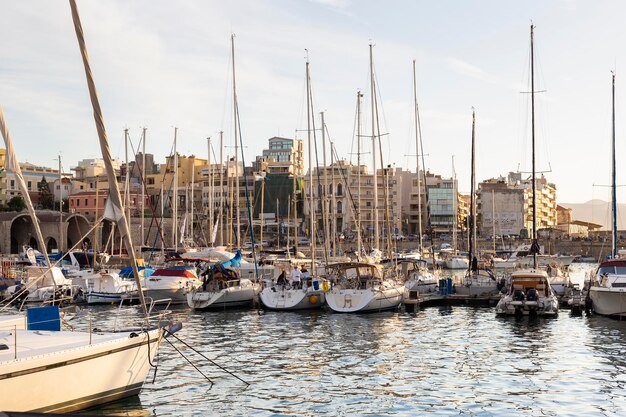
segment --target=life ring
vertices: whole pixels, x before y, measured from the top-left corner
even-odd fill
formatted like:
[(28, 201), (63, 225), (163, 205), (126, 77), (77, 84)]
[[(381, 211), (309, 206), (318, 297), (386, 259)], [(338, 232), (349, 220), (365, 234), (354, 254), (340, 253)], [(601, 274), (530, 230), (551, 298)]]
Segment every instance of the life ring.
[(319, 301), (318, 297), (315, 295), (310, 295), (308, 299), (310, 304), (316, 305)]
[(322, 288), (323, 292), (328, 292), (330, 289), (330, 285), (329, 281), (325, 280), (323, 280), (322, 283)]

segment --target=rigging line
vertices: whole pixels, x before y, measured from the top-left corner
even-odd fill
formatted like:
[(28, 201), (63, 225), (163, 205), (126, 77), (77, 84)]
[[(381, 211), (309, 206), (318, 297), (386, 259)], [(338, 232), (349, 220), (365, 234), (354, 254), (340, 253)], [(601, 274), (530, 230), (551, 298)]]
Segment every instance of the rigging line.
[[(354, 115), (353, 127), (352, 138), (350, 149), (350, 157), (349, 161), (351, 165), (352, 164), (352, 160), (354, 149), (354, 145), (355, 139), (360, 141), (360, 138), (357, 138), (357, 124), (359, 123), (358, 118), (358, 104), (355, 108)], [(357, 97), (357, 102), (359, 99), (359, 97)]]
[[(311, 108), (311, 115), (313, 132), (313, 139), (315, 154), (316, 174), (318, 186), (318, 194), (321, 187), (322, 193), (318, 196), (321, 200), (322, 206), (322, 220), (323, 224), (326, 224), (325, 206), (326, 200), (327, 190), (322, 186), (319, 164), (317, 141), (315, 122), (315, 114), (313, 102), (312, 88), (311, 84), (310, 75), (309, 76), (309, 92)], [(315, 226), (315, 236), (312, 238), (321, 238), (320, 228)], [(327, 266), (329, 263), (328, 254), (326, 250), (324, 250), (324, 259)], [(325, 239), (327, 239), (328, 230), (324, 230)], [(314, 258), (316, 254), (312, 254), (312, 258)], [(312, 194), (310, 199), (313, 199)], [(314, 210), (313, 206), (311, 210)], [(326, 248), (325, 244), (323, 248)]]
[[(159, 225), (158, 221), (156, 217), (156, 211), (155, 202), (149, 197), (149, 193), (145, 179), (143, 176), (143, 170), (145, 170), (145, 167), (141, 167), (144, 169), (138, 169), (139, 179), (146, 196), (148, 197), (149, 207), (151, 211), (152, 215), (152, 219), (145, 238), (145, 241), (140, 243), (145, 246), (151, 229), (152, 221), (155, 221), (157, 225), (157, 234), (160, 236), (162, 244), (164, 247), (166, 246), (163, 232), (162, 225)], [(132, 142), (129, 137), (130, 146), (132, 151), (135, 156), (135, 166), (137, 165), (136, 156), (137, 151), (136, 151)], [(138, 148), (145, 139), (143, 134), (138, 145)], [(158, 238), (155, 236), (154, 244)], [(127, 169), (128, 172), (128, 166)], [(158, 197), (157, 200), (158, 203)]]
[[(223, 107), (221, 123), (220, 128), (221, 131), (224, 131), (224, 124), (226, 116), (227, 111), (226, 110), (230, 95), (229, 93), (230, 89), (230, 80), (231, 60), (231, 56), (232, 55), (228, 54), (228, 58), (226, 76), (226, 87), (224, 95)], [(230, 114), (230, 110), (228, 113)]]
[[(183, 358), (201, 375), (211, 384), (210, 388), (214, 385), (213, 381), (206, 375), (188, 358), (183, 354), (183, 352), (178, 349), (168, 338), (164, 338), (179, 354), (182, 358)], [(176, 337), (177, 340), (181, 340), (179, 339)], [(172, 335), (173, 336), (174, 335), (170, 333), (170, 335)]]
[(213, 360), (209, 358), (205, 355), (191, 346), (174, 334), (168, 330), (164, 328), (164, 331), (170, 336), (174, 337), (178, 341), (191, 350), (213, 365), (242, 382), (248, 386), (251, 384), (236, 375), (222, 366), (218, 364)]

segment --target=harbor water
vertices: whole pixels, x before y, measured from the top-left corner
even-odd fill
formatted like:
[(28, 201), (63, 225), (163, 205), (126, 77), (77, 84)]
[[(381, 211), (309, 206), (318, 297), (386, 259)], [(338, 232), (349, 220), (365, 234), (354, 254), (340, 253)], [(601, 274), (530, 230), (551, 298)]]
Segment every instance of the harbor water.
[[(542, 415), (555, 416), (626, 416), (626, 323), (598, 316), (573, 316), (565, 309), (556, 319), (496, 318), (493, 308), (461, 307), (431, 307), (414, 313), (390, 312), (367, 314), (335, 314), (321, 310), (295, 313), (252, 310), (197, 312), (184, 308), (173, 311), (174, 318), (183, 322), (185, 327), (176, 335), (207, 357), (248, 382), (247, 386), (175, 340), (171, 342), (212, 381), (213, 385), (197, 371), (168, 343), (163, 343), (158, 356), (158, 370), (153, 383), (151, 373), (139, 398), (117, 402), (88, 412), (94, 414), (176, 416), (185, 415), (255, 415), (280, 416), (303, 415), (469, 415), (492, 416)], [(117, 309), (109, 307), (89, 308), (96, 322), (121, 325), (141, 312), (137, 307), (125, 307), (116, 319)]]

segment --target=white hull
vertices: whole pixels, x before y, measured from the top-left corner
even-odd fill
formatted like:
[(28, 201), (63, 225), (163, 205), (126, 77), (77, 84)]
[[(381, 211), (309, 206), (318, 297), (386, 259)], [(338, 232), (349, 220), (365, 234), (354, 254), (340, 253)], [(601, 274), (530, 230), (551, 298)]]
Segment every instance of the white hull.
[(213, 291), (206, 291), (198, 290), (187, 293), (186, 296), (187, 304), (194, 309), (218, 309), (232, 307), (237, 307), (251, 305), (261, 285), (252, 283), (248, 280), (243, 280), (247, 282), (240, 285), (232, 286), (221, 290)]
[(448, 259), (444, 261), (444, 265), (446, 269), (467, 269), (468, 267), (468, 263), (467, 259), (457, 258), (451, 258), (453, 259)]
[(400, 305), (404, 291), (404, 286), (396, 285), (381, 290), (369, 288), (367, 289), (344, 289), (336, 287), (326, 294), (326, 303), (333, 311), (343, 313), (366, 312), (389, 310), (395, 309)]
[(533, 314), (539, 316), (553, 317), (558, 315), (558, 299), (554, 296), (540, 299), (537, 301), (514, 301), (508, 296), (504, 296), (498, 303), (496, 307), (496, 314), (501, 315), (523, 315), (527, 316)]
[(438, 285), (438, 281), (433, 278), (431, 279), (411, 279), (405, 282), (405, 288), (409, 291), (418, 291), (420, 294), (436, 292)]
[(0, 354), (0, 405), (2, 411), (69, 412), (139, 394), (150, 368), (150, 362), (154, 357), (161, 341), (162, 330), (151, 330), (148, 335), (137, 330), (135, 338), (127, 333), (99, 335), (79, 332), (17, 331), (18, 352), (15, 360), (14, 334), (0, 333), (0, 341), (10, 347)]
[(187, 301), (187, 292), (200, 285), (200, 280), (196, 278), (161, 276), (153, 276), (150, 277), (143, 280), (142, 286), (145, 291), (145, 296), (155, 300), (171, 299), (171, 304), (185, 304)]
[(88, 304), (109, 304), (113, 303), (118, 304), (123, 300), (128, 302), (138, 300), (138, 294), (136, 291), (132, 293), (115, 293), (93, 292), (87, 293), (86, 298)]
[(455, 293), (460, 295), (469, 296), (473, 296), (478, 297), (495, 295), (499, 293), (496, 283), (480, 283), (468, 282), (470, 283), (458, 284), (455, 285)]
[(626, 316), (626, 287), (610, 288), (592, 286), (589, 290), (589, 295), (592, 301), (592, 307), (594, 312), (600, 315), (613, 316)]
[(323, 291), (311, 288), (305, 289), (287, 289), (283, 286), (265, 287), (260, 293), (259, 297), (264, 307), (273, 310), (296, 310), (320, 308), (324, 303), (325, 299), (325, 295)]

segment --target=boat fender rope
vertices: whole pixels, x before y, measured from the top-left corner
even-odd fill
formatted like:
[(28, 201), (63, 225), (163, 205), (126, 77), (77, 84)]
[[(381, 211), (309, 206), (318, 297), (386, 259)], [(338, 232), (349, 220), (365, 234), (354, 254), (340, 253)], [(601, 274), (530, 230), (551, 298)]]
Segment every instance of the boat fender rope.
[[(210, 383), (210, 385), (209, 390), (214, 385), (213, 381), (201, 371), (198, 367), (177, 348), (168, 338), (164, 338), (180, 355), (183, 359), (184, 359)], [(174, 338), (178, 339), (177, 337)]]

